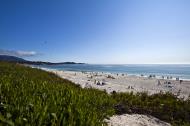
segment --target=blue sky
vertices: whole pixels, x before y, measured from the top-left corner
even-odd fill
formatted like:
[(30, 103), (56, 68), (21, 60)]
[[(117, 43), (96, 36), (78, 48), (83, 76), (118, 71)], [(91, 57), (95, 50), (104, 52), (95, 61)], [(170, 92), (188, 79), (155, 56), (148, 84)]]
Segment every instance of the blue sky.
[(31, 60), (38, 60), (56, 62), (69, 61), (104, 64), (134, 64), (172, 63), (190, 63), (190, 0), (0, 0), (0, 54), (6, 54), (19, 56)]

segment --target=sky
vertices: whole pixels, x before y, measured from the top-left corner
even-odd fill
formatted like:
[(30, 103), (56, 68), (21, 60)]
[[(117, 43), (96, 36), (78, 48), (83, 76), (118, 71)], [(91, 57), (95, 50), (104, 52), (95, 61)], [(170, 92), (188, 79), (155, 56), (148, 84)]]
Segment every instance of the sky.
[(97, 64), (190, 64), (190, 0), (0, 0), (0, 54), (14, 55), (25, 59), (42, 61), (59, 62), (70, 61)]

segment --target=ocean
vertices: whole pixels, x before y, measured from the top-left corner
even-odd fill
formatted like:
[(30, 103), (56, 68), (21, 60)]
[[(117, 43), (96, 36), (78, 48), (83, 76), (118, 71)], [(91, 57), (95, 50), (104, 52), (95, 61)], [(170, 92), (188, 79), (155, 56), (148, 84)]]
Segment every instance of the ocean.
[(175, 78), (179, 77), (181, 79), (186, 80), (190, 80), (190, 64), (185, 64), (181, 65), (181, 64), (170, 65), (166, 64), (168, 65), (161, 64), (163, 65), (153, 64), (155, 65), (150, 64), (146, 64), (140, 65), (141, 64), (136, 65), (132, 64), (124, 65), (108, 65), (102, 64), (104, 65), (98, 64), (65, 64), (61, 65), (38, 65), (37, 67), (45, 68), (50, 69), (60, 70), (73, 71), (79, 71), (94, 72), (98, 72), (117, 73), (123, 73), (131, 75), (138, 75), (136, 76), (145, 75), (143, 76), (156, 75), (157, 77), (161, 77), (163, 76), (167, 77), (167, 76)]

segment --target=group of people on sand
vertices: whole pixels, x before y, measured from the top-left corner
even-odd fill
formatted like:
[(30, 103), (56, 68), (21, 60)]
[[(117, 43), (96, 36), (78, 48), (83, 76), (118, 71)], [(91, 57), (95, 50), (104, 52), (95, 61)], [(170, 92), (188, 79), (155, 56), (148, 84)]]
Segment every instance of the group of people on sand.
[(105, 85), (105, 83), (106, 85), (105, 80), (102, 80), (101, 84), (100, 81), (94, 80), (94, 84), (99, 85)]

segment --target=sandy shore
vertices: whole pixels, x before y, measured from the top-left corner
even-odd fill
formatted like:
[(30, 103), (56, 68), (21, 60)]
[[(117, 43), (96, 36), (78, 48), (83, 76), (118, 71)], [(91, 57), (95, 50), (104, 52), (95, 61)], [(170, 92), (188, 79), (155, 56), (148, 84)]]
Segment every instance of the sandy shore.
[(50, 71), (65, 79), (67, 79), (75, 83), (80, 85), (83, 88), (96, 88), (101, 90), (105, 90), (109, 93), (114, 91), (119, 92), (129, 92), (133, 91), (134, 93), (139, 92), (146, 92), (149, 94), (153, 94), (161, 92), (170, 92), (176, 95), (181, 98), (188, 98), (188, 97), (190, 93), (190, 81), (184, 81), (182, 82), (174, 80), (164, 79), (158, 79), (155, 77), (143, 77), (131, 75), (121, 74), (116, 74), (97, 72), (78, 72), (68, 71), (48, 70)]
[[(170, 92), (176, 95), (181, 98), (188, 98), (190, 91), (190, 81), (184, 81), (182, 82), (174, 80), (164, 79), (158, 79), (155, 77), (147, 77), (133, 76), (125, 74), (116, 74), (97, 72), (84, 72), (62, 71), (45, 69), (47, 71), (48, 71), (52, 72), (65, 79), (67, 79), (75, 83), (80, 85), (83, 88), (96, 88), (101, 90), (105, 90), (109, 93), (114, 92), (112, 91), (121, 92), (129, 92), (133, 91), (134, 93), (139, 92), (146, 92), (149, 94), (153, 94), (161, 92)], [(105, 118), (105, 122), (107, 122), (109, 126), (171, 126), (171, 125), (158, 119), (151, 116), (136, 114), (128, 115), (130, 114), (126, 114), (122, 115), (116, 115), (112, 117), (111, 116), (109, 120)]]

